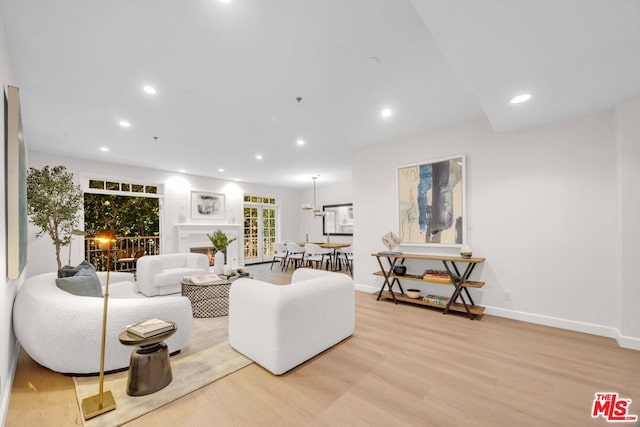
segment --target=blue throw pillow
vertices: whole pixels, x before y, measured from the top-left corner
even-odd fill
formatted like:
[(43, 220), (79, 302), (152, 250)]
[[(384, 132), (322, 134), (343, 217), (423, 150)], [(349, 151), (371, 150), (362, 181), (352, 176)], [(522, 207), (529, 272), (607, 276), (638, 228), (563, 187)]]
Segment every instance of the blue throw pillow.
[(69, 293), (79, 296), (103, 297), (101, 283), (95, 271), (91, 268), (82, 268), (75, 276), (59, 278), (56, 278), (56, 285), (61, 289)]
[(75, 267), (67, 265), (63, 266), (62, 268), (58, 270), (58, 277), (61, 278), (75, 276), (80, 270), (85, 269), (89, 269), (95, 272), (95, 267), (90, 263), (84, 259), (79, 265)]

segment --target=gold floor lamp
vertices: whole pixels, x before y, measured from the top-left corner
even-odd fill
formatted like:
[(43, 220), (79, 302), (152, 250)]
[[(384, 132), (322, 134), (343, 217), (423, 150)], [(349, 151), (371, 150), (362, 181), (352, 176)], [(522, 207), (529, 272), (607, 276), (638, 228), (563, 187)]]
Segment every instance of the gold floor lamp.
[(112, 410), (116, 408), (116, 403), (111, 391), (103, 392), (104, 380), (104, 366), (106, 339), (107, 313), (109, 292), (109, 275), (111, 264), (111, 253), (113, 245), (116, 241), (115, 234), (109, 231), (106, 231), (99, 234), (95, 239), (98, 243), (98, 247), (103, 251), (107, 251), (107, 263), (105, 292), (103, 298), (104, 302), (103, 309), (102, 332), (101, 345), (100, 363), (99, 394), (82, 399), (82, 407), (85, 420), (89, 419)]

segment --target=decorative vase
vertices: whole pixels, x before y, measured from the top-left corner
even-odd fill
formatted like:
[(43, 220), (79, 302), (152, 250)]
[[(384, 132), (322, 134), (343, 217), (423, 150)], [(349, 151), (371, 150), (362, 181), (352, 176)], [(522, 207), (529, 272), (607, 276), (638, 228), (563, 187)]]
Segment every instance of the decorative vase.
[(407, 267), (403, 265), (398, 265), (393, 268), (393, 270), (394, 274), (398, 276), (404, 276), (406, 273)]
[(223, 274), (224, 270), (225, 258), (224, 252), (219, 250), (215, 253), (214, 258), (214, 271), (212, 271), (216, 274)]

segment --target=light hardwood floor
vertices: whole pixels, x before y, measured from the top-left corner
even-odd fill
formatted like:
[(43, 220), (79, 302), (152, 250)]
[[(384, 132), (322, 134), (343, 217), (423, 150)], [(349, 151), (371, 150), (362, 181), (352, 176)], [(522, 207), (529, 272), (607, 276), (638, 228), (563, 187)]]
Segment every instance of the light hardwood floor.
[[(471, 321), (461, 315), (443, 315), (441, 310), (376, 300), (374, 295), (356, 292), (356, 330), (353, 336), (286, 374), (275, 376), (253, 364), (127, 424), (131, 426), (241, 426), (362, 425), (389, 426), (404, 425), (427, 426), (566, 426), (607, 425), (603, 418), (591, 419), (591, 406), (596, 392), (611, 391), (632, 399), (631, 413), (640, 415), (640, 351), (622, 349), (611, 339), (485, 315), (481, 320)], [(65, 426), (82, 425), (71, 378), (43, 369), (23, 353), (19, 359), (7, 421), (7, 426)], [(269, 270), (269, 264), (251, 267), (256, 278), (287, 284), (290, 274)]]

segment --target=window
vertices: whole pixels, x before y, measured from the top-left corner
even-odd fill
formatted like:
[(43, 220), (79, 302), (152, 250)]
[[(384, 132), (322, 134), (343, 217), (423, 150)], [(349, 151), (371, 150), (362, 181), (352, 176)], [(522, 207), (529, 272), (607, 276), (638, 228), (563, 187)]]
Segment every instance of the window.
[(103, 190), (121, 192), (128, 192), (152, 194), (158, 194), (158, 187), (154, 185), (135, 184), (131, 183), (93, 179), (88, 179), (88, 188), (94, 190)]
[[(93, 236), (106, 229), (112, 230), (116, 233), (117, 241), (116, 246), (113, 251), (114, 257), (111, 261), (113, 270), (135, 271), (135, 261), (139, 256), (156, 254), (160, 253), (160, 204), (159, 186), (132, 182), (122, 182), (117, 179), (83, 179), (84, 193), (84, 229), (89, 236)], [(100, 270), (106, 269), (106, 255), (97, 247), (93, 238), (87, 237), (85, 243), (85, 258), (91, 262)]]

